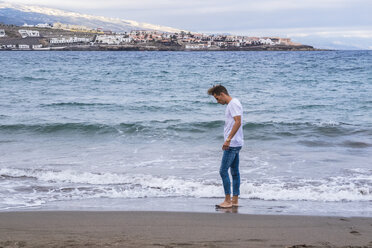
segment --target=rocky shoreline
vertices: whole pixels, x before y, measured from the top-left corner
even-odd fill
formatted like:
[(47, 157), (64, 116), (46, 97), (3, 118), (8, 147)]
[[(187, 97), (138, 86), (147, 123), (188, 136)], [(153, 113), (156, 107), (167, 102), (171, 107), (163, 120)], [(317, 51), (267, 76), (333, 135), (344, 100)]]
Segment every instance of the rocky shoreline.
[(80, 46), (52, 47), (47, 50), (58, 51), (325, 51), (325, 49), (317, 49), (310, 46), (305, 45), (297, 46), (284, 45), (268, 46), (260, 46), (242, 47), (236, 48), (232, 47), (226, 48), (214, 48), (192, 49), (187, 49), (182, 46), (173, 45), (169, 46), (158, 46), (150, 45), (146, 46), (140, 45), (109, 45), (87, 46), (82, 45)]

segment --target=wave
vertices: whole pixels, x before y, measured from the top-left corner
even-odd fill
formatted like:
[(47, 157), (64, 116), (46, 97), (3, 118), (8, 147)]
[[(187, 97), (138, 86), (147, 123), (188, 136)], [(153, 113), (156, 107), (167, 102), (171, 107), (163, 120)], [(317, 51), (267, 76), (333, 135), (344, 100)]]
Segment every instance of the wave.
[(340, 142), (323, 141), (319, 140), (302, 140), (297, 143), (299, 143), (309, 147), (335, 147), (335, 146), (351, 148), (365, 148), (372, 147), (372, 144), (364, 142), (356, 141), (352, 141), (348, 140), (340, 143)]
[(137, 113), (158, 112), (182, 112), (199, 111), (201, 110), (200, 106), (192, 106), (192, 104), (187, 105), (181, 104), (174, 104), (174, 102), (170, 105), (166, 106), (162, 106), (150, 105), (145, 103), (139, 104), (134, 104), (126, 105), (128, 104), (109, 103), (105, 103), (95, 102), (91, 103), (81, 102), (59, 102), (57, 103), (40, 104), (39, 106), (43, 108), (58, 108), (62, 107), (71, 108), (79, 108), (83, 107), (90, 108), (102, 108), (107, 111), (114, 109), (125, 110), (133, 111)]
[[(2, 168), (0, 172), (0, 181), (8, 181), (7, 189), (12, 195), (21, 199), (32, 196), (32, 199), (42, 199), (46, 201), (66, 199), (109, 198), (132, 198), (155, 197), (178, 197), (211, 198), (219, 197), (224, 194), (220, 181), (212, 181), (189, 179), (171, 176), (165, 177), (159, 177), (151, 175), (135, 174), (79, 172), (71, 170), (60, 171)], [(243, 181), (241, 185), (241, 198), (275, 201), (324, 201), (328, 202), (361, 201), (372, 201), (372, 175), (368, 172), (363, 173), (359, 172), (339, 177), (332, 177), (324, 179), (286, 179), (275, 178), (271, 180), (250, 182)], [(24, 182), (20, 188), (20, 180)], [(18, 181), (14, 186), (13, 181)]]
[[(13, 133), (21, 132), (25, 133), (48, 134), (54, 133), (58, 134), (69, 133), (88, 135), (97, 135), (104, 134), (120, 135), (124, 134), (129, 135), (133, 134), (138, 135), (157, 137), (163, 137), (164, 133), (168, 132), (167, 136), (177, 136), (183, 133), (198, 133), (211, 134), (215, 135), (222, 131), (224, 125), (224, 121), (220, 120), (184, 122), (180, 119), (160, 120), (113, 124), (93, 123), (51, 123), (29, 124), (16, 124), (0, 125), (0, 132)], [(293, 137), (297, 137), (302, 139), (298, 142), (308, 146), (326, 146), (329, 141), (325, 142), (323, 137), (334, 137), (351, 136), (355, 135), (356, 141), (349, 137), (339, 145), (342, 146), (356, 148), (363, 148), (370, 147), (371, 144), (358, 140), (362, 136), (367, 137), (372, 135), (372, 129), (367, 127), (356, 126), (345, 123), (327, 122), (314, 123), (306, 122), (302, 123), (290, 122), (248, 122), (243, 124), (245, 139), (252, 139), (266, 140), (275, 139), (285, 139)], [(319, 141), (314, 141), (314, 138), (319, 138)]]
[(49, 79), (41, 77), (40, 77), (25, 76), (20, 79), (23, 81), (45, 81), (49, 80)]
[(74, 102), (61, 102), (59, 103), (42, 104), (39, 106), (43, 107), (47, 107), (62, 106), (117, 106), (117, 104), (103, 103), (92, 103)]
[(176, 119), (169, 119), (171, 120), (127, 123), (121, 123), (117, 125), (81, 123), (56, 123), (34, 124), (27, 125), (25, 124), (20, 124), (0, 125), (0, 131), (22, 132), (41, 133), (75, 132), (84, 133), (100, 134), (105, 133), (127, 133), (129, 134), (134, 133), (149, 132), (151, 133), (163, 130), (171, 130), (188, 132), (203, 131), (207, 131), (212, 128), (223, 127), (223, 121), (198, 122), (182, 123), (174, 124), (180, 120)]
[(224, 123), (223, 121), (210, 121), (208, 122), (199, 122), (187, 123), (183, 123), (175, 125), (171, 125), (166, 128), (168, 129), (178, 131), (197, 132), (208, 132), (212, 129), (223, 127)]
[(314, 104), (311, 104), (307, 105), (303, 105), (292, 107), (295, 109), (302, 109), (306, 110), (313, 109), (319, 109), (331, 107), (333, 105), (326, 105)]
[(354, 148), (363, 148), (372, 147), (372, 144), (363, 142), (355, 141), (349, 141), (349, 140), (344, 142), (340, 145), (347, 147)]
[(105, 132), (114, 131), (114, 128), (107, 125), (99, 124), (77, 123), (47, 123), (45, 124), (29, 124), (31, 125), (22, 124), (0, 125), (0, 131), (17, 132), (22, 131), (20, 132), (43, 133), (54, 133), (67, 131), (74, 131), (82, 133), (90, 133)]
[(265, 133), (272, 133), (273, 135), (284, 136), (293, 136), (300, 135), (309, 134), (317, 136), (324, 136), (333, 137), (340, 136), (357, 134), (372, 135), (372, 129), (367, 127), (356, 126), (351, 124), (340, 122), (329, 121), (327, 122), (276, 122), (268, 121), (270, 122), (254, 123), (248, 123), (244, 124), (243, 128), (249, 132), (250, 130), (259, 131), (268, 131)]

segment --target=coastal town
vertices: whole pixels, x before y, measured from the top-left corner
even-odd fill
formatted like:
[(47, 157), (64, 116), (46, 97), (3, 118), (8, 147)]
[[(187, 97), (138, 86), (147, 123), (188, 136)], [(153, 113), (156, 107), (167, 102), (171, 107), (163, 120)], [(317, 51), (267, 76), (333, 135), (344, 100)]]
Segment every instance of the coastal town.
[(272, 37), (259, 37), (243, 36), (223, 34), (206, 34), (182, 31), (177, 33), (171, 33), (161, 32), (154, 30), (134, 30), (127, 32), (114, 32), (100, 28), (92, 29), (84, 26), (59, 23), (30, 25), (26, 24), (22, 26), (0, 24), (0, 50), (108, 50), (135, 50), (158, 51), (215, 51), (264, 50), (316, 50), (312, 47), (292, 42), (290, 38)]

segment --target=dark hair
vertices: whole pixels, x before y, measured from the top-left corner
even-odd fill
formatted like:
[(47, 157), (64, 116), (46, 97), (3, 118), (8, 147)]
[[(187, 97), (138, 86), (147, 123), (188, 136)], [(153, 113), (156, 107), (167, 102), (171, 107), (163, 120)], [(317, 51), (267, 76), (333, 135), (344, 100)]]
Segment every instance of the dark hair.
[(227, 89), (223, 86), (219, 84), (217, 85), (215, 85), (209, 89), (208, 90), (208, 94), (214, 96), (212, 95), (216, 95), (218, 96), (222, 94), (220, 93), (223, 93), (227, 95), (229, 95)]

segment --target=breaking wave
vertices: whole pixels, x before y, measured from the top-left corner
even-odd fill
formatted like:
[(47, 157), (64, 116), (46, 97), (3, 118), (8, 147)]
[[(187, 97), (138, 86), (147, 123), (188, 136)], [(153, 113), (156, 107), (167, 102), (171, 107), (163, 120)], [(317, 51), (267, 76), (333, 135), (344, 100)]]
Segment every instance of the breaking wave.
[[(55, 170), (25, 169), (17, 169), (5, 168), (0, 170), (0, 183), (2, 187), (0, 198), (12, 198), (19, 202), (23, 202), (24, 206), (37, 202), (45, 203), (50, 201), (74, 199), (107, 198), (181, 197), (208, 198), (220, 197), (223, 193), (220, 181), (194, 180), (170, 176), (166, 177), (158, 177), (150, 175), (138, 174), (102, 173), (80, 172), (72, 170), (59, 171)], [(242, 182), (241, 187), (241, 198), (276, 201), (282, 200), (289, 201), (327, 201), (331, 202), (354, 201), (372, 201), (372, 175), (369, 171), (364, 173), (351, 173), (346, 177), (333, 177), (319, 180), (311, 179), (300, 179), (288, 181), (279, 178), (268, 181)]]

